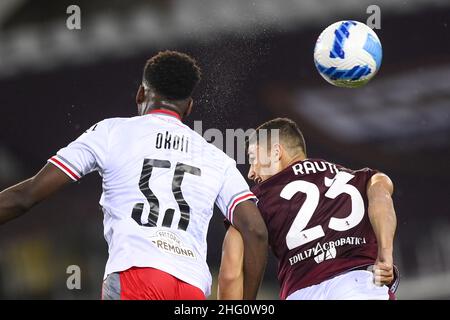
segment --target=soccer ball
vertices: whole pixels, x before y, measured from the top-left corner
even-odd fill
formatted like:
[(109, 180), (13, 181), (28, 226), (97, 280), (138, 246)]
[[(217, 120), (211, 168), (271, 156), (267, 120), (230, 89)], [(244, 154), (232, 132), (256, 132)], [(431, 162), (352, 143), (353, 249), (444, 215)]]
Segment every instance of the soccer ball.
[(354, 88), (363, 86), (376, 74), (380, 67), (382, 59), (382, 51), (381, 42), (373, 30), (363, 23), (355, 21), (341, 21), (333, 24), (326, 28), (320, 35), (317, 40), (314, 51), (314, 61), (317, 69), (323, 78), (330, 83), (336, 86), (341, 87)]

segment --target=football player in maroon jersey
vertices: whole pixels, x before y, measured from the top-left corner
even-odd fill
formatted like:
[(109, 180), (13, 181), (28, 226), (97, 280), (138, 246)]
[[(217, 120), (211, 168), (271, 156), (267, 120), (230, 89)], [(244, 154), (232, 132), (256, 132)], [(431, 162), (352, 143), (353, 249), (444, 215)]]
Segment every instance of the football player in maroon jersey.
[[(281, 288), (280, 299), (392, 299), (398, 284), (397, 271), (393, 263), (393, 244), (396, 227), (396, 216), (392, 199), (393, 183), (387, 175), (368, 168), (355, 171), (321, 159), (308, 158), (302, 133), (294, 121), (284, 118), (278, 118), (262, 124), (249, 140), (248, 152), (250, 164), (248, 177), (256, 182), (252, 190), (259, 200), (258, 205), (267, 226), (270, 246), (278, 261), (278, 277)], [(222, 260), (219, 276), (218, 298), (223, 299), (241, 299), (243, 278), (242, 268), (243, 244), (241, 235), (230, 225), (224, 240)]]

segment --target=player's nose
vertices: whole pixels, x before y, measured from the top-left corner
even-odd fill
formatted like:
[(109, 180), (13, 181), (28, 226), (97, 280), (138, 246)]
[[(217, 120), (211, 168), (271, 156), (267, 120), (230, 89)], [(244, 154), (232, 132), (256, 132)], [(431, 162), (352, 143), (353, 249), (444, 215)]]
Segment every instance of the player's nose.
[(248, 174), (248, 178), (251, 180), (254, 180), (255, 176), (255, 173), (253, 169), (253, 166), (250, 166)]

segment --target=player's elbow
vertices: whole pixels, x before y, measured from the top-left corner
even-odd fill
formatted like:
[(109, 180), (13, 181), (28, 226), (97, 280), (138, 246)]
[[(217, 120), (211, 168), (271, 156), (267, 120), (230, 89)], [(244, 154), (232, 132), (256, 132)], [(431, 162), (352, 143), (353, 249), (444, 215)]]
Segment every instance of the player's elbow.
[(20, 184), (7, 190), (9, 192), (11, 204), (12, 207), (21, 212), (25, 212), (32, 208), (36, 204), (36, 200), (33, 196), (32, 188), (34, 180), (34, 176)]
[(242, 279), (243, 275), (243, 271), (242, 264), (236, 264), (234, 265), (221, 268), (218, 278), (218, 282), (220, 287), (225, 288), (236, 283)]
[(238, 205), (235, 210), (235, 225), (244, 239), (244, 242), (255, 241), (266, 244), (268, 239), (268, 234), (266, 226), (264, 221), (259, 211), (254, 203), (250, 201), (245, 201)]
[(219, 273), (218, 280), (218, 299), (223, 300), (239, 300), (243, 298), (243, 271), (242, 264), (237, 264), (233, 265), (227, 265), (226, 267), (222, 266)]
[(0, 193), (0, 224), (6, 223), (6, 222), (18, 217), (28, 211), (35, 203), (28, 188), (29, 180), (7, 189)]
[(250, 233), (255, 242), (260, 246), (267, 246), (268, 244), (268, 240), (269, 236), (267, 232), (267, 229), (265, 225), (262, 225), (262, 226), (251, 229)]
[(248, 234), (258, 242), (266, 244), (268, 241), (268, 232), (265, 224), (262, 220), (251, 224), (250, 225), (247, 231)]
[(263, 242), (265, 244), (269, 243), (268, 242), (268, 231), (264, 223), (263, 223), (261, 227), (256, 231), (256, 237), (257, 237), (259, 241)]

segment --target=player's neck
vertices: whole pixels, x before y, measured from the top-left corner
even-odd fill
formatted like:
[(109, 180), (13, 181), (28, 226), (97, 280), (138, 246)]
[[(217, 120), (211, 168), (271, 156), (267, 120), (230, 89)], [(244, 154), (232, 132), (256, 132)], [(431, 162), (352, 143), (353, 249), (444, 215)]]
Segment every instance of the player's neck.
[(180, 112), (177, 108), (173, 108), (169, 106), (162, 104), (154, 104), (150, 105), (146, 112), (146, 114), (149, 114), (157, 112), (160, 110), (168, 114), (172, 114), (177, 118), (180, 120), (182, 120), (182, 116)]
[(170, 100), (154, 92), (150, 97), (148, 101), (149, 105), (147, 112), (157, 109), (165, 110), (177, 113), (180, 117), (180, 118), (184, 118), (184, 116), (188, 107), (187, 107), (189, 103), (189, 99), (177, 100)]
[(302, 161), (306, 159), (306, 157), (302, 151), (301, 153), (294, 155), (294, 156), (287, 159), (281, 163), (282, 165), (282, 170), (283, 170), (295, 163), (299, 161)]

